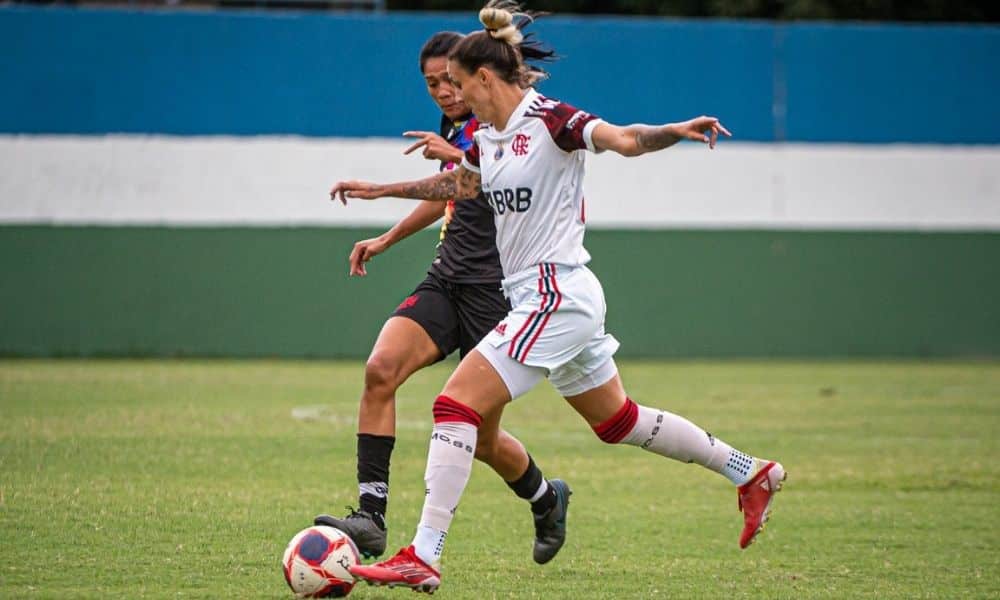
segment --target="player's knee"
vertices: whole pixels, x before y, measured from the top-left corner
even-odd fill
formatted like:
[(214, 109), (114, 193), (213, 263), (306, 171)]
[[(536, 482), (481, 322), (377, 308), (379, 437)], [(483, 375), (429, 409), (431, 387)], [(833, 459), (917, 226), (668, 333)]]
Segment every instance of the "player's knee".
[(638, 418), (638, 406), (630, 399), (626, 398), (625, 404), (613, 415), (606, 420), (598, 424), (591, 426), (596, 436), (604, 442), (610, 444), (616, 444), (622, 442), (634, 428)]
[(603, 434), (595, 428), (593, 428), (595, 433), (599, 439), (603, 442), (607, 444), (611, 444), (613, 445), (619, 443), (620, 439), (614, 438), (608, 436)]
[(401, 370), (398, 361), (379, 353), (373, 353), (367, 360), (365, 370), (365, 382), (366, 388), (370, 390), (377, 389), (390, 392), (394, 392), (401, 384), (400, 377)]
[(433, 413), (435, 425), (442, 423), (455, 422), (468, 424), (474, 426), (477, 430), (482, 423), (482, 417), (476, 411), (446, 395), (443, 394), (438, 396), (433, 405)]

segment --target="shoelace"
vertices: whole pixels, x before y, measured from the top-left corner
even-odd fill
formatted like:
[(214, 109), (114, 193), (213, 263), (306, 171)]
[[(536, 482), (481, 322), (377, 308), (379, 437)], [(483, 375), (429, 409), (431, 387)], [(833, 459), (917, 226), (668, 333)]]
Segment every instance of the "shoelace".
[(351, 506), (349, 505), (345, 507), (350, 513), (344, 518), (345, 520), (356, 519), (360, 519), (372, 521), (378, 527), (383, 530), (385, 530), (385, 526), (384, 517), (379, 513), (369, 513), (363, 510), (356, 510)]
[(345, 507), (351, 513), (344, 518), (347, 519), (354, 519), (356, 518), (369, 519), (371, 518), (365, 511), (356, 510), (351, 506), (349, 505)]

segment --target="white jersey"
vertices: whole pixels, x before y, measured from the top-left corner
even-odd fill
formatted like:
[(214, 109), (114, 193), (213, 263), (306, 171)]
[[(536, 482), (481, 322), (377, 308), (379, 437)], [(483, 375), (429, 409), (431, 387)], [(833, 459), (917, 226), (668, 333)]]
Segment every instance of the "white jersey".
[(497, 246), (504, 275), (508, 277), (543, 263), (578, 266), (588, 263), (591, 257), (584, 247), (585, 211), (583, 190), (585, 150), (596, 152), (592, 139), (593, 130), (602, 120), (557, 100), (548, 99), (529, 88), (502, 132), (491, 125), (475, 131), (473, 144), (467, 152), (462, 164), (467, 170), (480, 174), (483, 192), (495, 215)]

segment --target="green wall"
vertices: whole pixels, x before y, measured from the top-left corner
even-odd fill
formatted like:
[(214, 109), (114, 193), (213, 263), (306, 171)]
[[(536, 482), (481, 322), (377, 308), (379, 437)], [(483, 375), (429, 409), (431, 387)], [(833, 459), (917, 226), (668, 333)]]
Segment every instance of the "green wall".
[[(213, 228), (0, 226), (0, 354), (33, 356), (92, 355), (308, 356), (365, 357), (387, 314), (420, 280), (433, 255), (435, 232), (422, 232), (371, 262), (368, 278), (348, 278), (346, 257), (354, 241), (382, 231), (359, 229), (290, 228)], [(603, 281), (609, 305), (608, 329), (624, 343), (620, 356), (1000, 356), (1000, 233), (798, 232), (774, 231), (590, 231), (586, 243), (594, 258), (591, 267)]]

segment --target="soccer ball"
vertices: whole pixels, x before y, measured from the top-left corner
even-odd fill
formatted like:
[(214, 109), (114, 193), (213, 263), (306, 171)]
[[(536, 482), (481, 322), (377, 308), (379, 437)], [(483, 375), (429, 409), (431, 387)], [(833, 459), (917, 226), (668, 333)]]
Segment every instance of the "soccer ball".
[(348, 595), (354, 586), (354, 579), (348, 570), (350, 566), (360, 563), (359, 553), (353, 541), (345, 534), (336, 528), (325, 526), (312, 526), (301, 531), (292, 538), (284, 553), (282, 564), (285, 578), (292, 591), (299, 597), (343, 597)]

